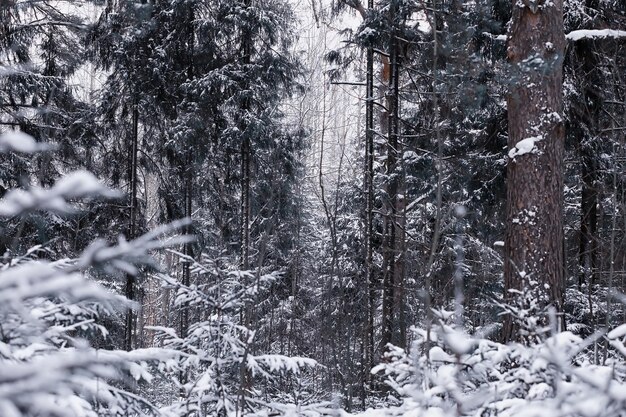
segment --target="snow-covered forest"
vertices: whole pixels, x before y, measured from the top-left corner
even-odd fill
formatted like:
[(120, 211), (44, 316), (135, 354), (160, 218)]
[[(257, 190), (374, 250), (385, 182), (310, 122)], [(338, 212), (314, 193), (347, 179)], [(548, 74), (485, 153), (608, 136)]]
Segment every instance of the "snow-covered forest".
[(626, 2), (613, 0), (0, 0), (0, 417), (291, 417), (626, 416)]

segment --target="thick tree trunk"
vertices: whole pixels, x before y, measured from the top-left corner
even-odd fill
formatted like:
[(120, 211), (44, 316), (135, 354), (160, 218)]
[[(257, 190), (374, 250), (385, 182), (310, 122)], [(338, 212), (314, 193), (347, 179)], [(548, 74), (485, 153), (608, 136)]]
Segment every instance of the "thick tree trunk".
[[(563, 25), (563, 1), (559, 0), (538, 4), (529, 0), (524, 7), (514, 7), (511, 26), (508, 35), (507, 54), (511, 67), (513, 79), (508, 98), (509, 138), (509, 160), (507, 174), (507, 194), (505, 252), (505, 300), (511, 304), (526, 308), (523, 299), (533, 300), (541, 306), (553, 305), (559, 313), (563, 308), (564, 276), (563, 241), (563, 181), (564, 129), (561, 117), (563, 105), (562, 92), (562, 68), (565, 44)], [(506, 315), (503, 335), (505, 340), (519, 339), (518, 326), (511, 316)], [(509, 291), (520, 290), (522, 294)]]

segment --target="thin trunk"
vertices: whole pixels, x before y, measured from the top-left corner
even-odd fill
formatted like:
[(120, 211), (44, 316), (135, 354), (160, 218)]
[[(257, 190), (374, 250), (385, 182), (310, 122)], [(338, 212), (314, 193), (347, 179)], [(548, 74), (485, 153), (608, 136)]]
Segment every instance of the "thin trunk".
[[(127, 232), (127, 239), (133, 239), (136, 234), (137, 210), (137, 186), (138, 181), (137, 177), (138, 141), (138, 125), (139, 113), (137, 99), (135, 94), (132, 110), (132, 130), (130, 162), (130, 191), (129, 222)], [(134, 311), (129, 308), (126, 313), (125, 322), (125, 326), (124, 349), (128, 351), (132, 350), (135, 344), (136, 322)], [(126, 278), (125, 295), (128, 300), (135, 300), (135, 277), (127, 273)]]
[(464, 327), (464, 275), (463, 271), (465, 262), (463, 242), (463, 235), (464, 229), (463, 224), (466, 211), (465, 207), (461, 206), (457, 206), (455, 211), (456, 221), (456, 228), (455, 249), (456, 255), (454, 279), (455, 289), (455, 323), (458, 330), (462, 331)]
[[(597, 210), (598, 196), (595, 182), (597, 178), (597, 166), (592, 147), (595, 137), (598, 133), (598, 122), (599, 114), (602, 104), (602, 97), (597, 90), (602, 83), (598, 70), (598, 59), (594, 50), (594, 43), (588, 39), (576, 42), (575, 48), (576, 54), (582, 62), (582, 72), (585, 83), (580, 117), (585, 125), (588, 135), (580, 135), (582, 141), (579, 145), (582, 173), (581, 222), (581, 234), (579, 250), (580, 273), (579, 278), (579, 288), (585, 281), (589, 285), (593, 285), (595, 279), (597, 256)], [(588, 5), (593, 3), (588, 1)]]
[[(185, 166), (182, 178), (184, 186), (183, 194), (184, 204), (184, 212), (187, 219), (191, 220), (192, 216), (192, 206), (193, 184), (194, 173), (193, 164), (193, 143), (188, 143), (185, 153)], [(187, 55), (188, 59), (187, 68), (187, 78), (192, 81), (194, 77), (194, 59), (195, 37), (195, 13), (192, 5), (189, 10), (189, 20), (187, 46)], [(190, 260), (193, 257), (192, 246), (190, 242), (184, 244), (183, 252), (186, 258), (182, 265), (182, 284), (189, 287), (191, 283), (191, 265)], [(180, 313), (180, 337), (184, 338), (187, 336), (189, 327), (189, 306), (182, 306)], [(186, 384), (188, 376), (187, 373), (181, 370), (180, 377), (181, 384)], [(184, 234), (191, 234), (192, 230), (191, 225), (187, 225), (183, 230)], [(181, 396), (185, 396), (188, 394), (181, 389)]]
[[(338, 248), (337, 232), (336, 223), (336, 204), (333, 212), (327, 201), (324, 180), (323, 167), (326, 126), (326, 83), (324, 83), (322, 129), (320, 139), (320, 155), (318, 163), (318, 182), (320, 190), (320, 197), (328, 225), (331, 237), (331, 254), (330, 269), (326, 286), (326, 296), (325, 315), (326, 319), (335, 323), (339, 318), (331, 313), (334, 311), (333, 304), (333, 286), (336, 270), (337, 272)], [(334, 370), (339, 370), (339, 365), (337, 361), (336, 345), (337, 341), (336, 335), (333, 330), (338, 324), (330, 326), (326, 342), (330, 344), (331, 351)], [(333, 386), (334, 380), (334, 373), (330, 371), (329, 375), (330, 381), (330, 385)], [(336, 281), (340, 282), (339, 277)], [(340, 374), (340, 372), (335, 373)]]
[[(400, 47), (399, 43), (402, 36), (398, 31), (398, 26), (394, 20), (392, 40), (391, 68), (392, 72), (391, 87), (391, 98), (393, 105), (390, 113), (393, 138), (392, 143), (396, 159), (392, 181), (393, 187), (392, 201), (393, 205), (394, 251), (396, 255), (394, 263), (393, 286), (393, 296), (392, 318), (394, 331), (392, 335), (392, 343), (397, 346), (406, 348), (406, 325), (404, 317), (404, 307), (405, 249), (405, 212), (404, 167), (402, 159), (403, 145), (400, 135), (399, 121), (400, 117), (399, 83), (400, 79)], [(397, 10), (394, 10), (394, 19), (397, 19)]]
[[(291, 298), (292, 296), (290, 323), (289, 327), (288, 348), (287, 355), (291, 356), (295, 353), (291, 345), (295, 343), (297, 332), (297, 325), (296, 318), (299, 313), (299, 306), (298, 289), (301, 264), (301, 257), (302, 243), (301, 239), (302, 225), (302, 221), (300, 211), (298, 211), (296, 215), (296, 228), (295, 251), (295, 256), (291, 282)], [(300, 200), (302, 197), (302, 188), (300, 184), (296, 184), (296, 192)]]
[[(243, 100), (241, 109), (240, 130), (242, 132), (241, 159), (241, 242), (240, 267), (244, 270), (250, 270), (250, 229), (251, 207), (250, 201), (251, 187), (251, 141), (248, 129), (247, 118), (251, 108), (250, 98), (246, 95)], [(254, 307), (251, 303), (247, 303), (244, 314), (243, 324), (247, 329), (247, 342), (240, 369), (240, 386), (239, 399), (237, 405), (236, 416), (245, 413), (246, 397), (252, 388), (252, 376), (247, 366), (247, 354), (253, 349), (251, 328), (254, 314)], [(242, 33), (241, 51), (242, 57), (242, 70), (244, 74), (249, 71), (253, 52), (251, 34), (245, 27)], [(260, 276), (266, 244), (262, 243), (257, 264), (257, 283)], [(252, 4), (252, 0), (244, 0), (244, 9), (249, 10)], [(250, 88), (247, 83), (242, 87), (246, 90)]]
[[(324, 89), (323, 104), (323, 114), (322, 129), (320, 139), (320, 156), (318, 162), (318, 183), (320, 190), (320, 197), (328, 225), (331, 236), (331, 242), (332, 248), (330, 277), (332, 278), (334, 274), (337, 261), (337, 255), (338, 247), (336, 223), (336, 206), (334, 211), (331, 210), (326, 197), (323, 168), (326, 124), (325, 120), (326, 110), (326, 89)], [(343, 157), (339, 160), (342, 161)]]
[[(440, 111), (438, 89), (439, 44), (438, 31), (434, 29), (433, 36), (432, 85), (434, 121), (435, 125), (434, 129), (435, 137), (437, 144), (437, 152), (436, 169), (437, 175), (436, 198), (436, 211), (434, 225), (429, 254), (424, 274), (425, 278), (424, 287), (425, 313), (428, 318), (430, 315), (430, 308), (432, 285), (432, 276), (434, 264), (439, 245), (441, 234), (442, 211), (443, 201), (443, 140), (440, 127)], [(433, 11), (432, 16), (429, 22), (433, 28), (438, 28), (439, 23), (437, 20), (437, 8), (436, 2), (433, 6)]]
[[(615, 240), (616, 234), (618, 205), (617, 198), (617, 170), (614, 169), (612, 180), (613, 184), (613, 203), (611, 212), (611, 232), (609, 254), (609, 273), (606, 297), (605, 329), (611, 329), (612, 311), (612, 299), (614, 296), (615, 260), (615, 255), (616, 250)], [(606, 363), (608, 352), (609, 342), (607, 338), (604, 346), (602, 363), (603, 367)], [(613, 153), (617, 156), (617, 151)]]
[[(393, 341), (394, 345), (404, 348), (407, 348), (407, 326), (405, 312), (405, 293), (406, 259), (407, 255), (406, 250), (406, 189), (404, 165), (400, 156), (399, 177), (399, 184), (396, 221), (396, 243), (398, 256), (396, 262), (396, 267), (394, 281), (394, 295), (395, 327), (397, 331)], [(399, 140), (399, 155), (402, 155), (402, 144)]]
[[(249, 258), (250, 238), (250, 175), (251, 171), (250, 166), (250, 139), (246, 136), (244, 136), (241, 148), (241, 170), (242, 174), (241, 185), (241, 246), (240, 265), (243, 270), (250, 270)], [(244, 104), (243, 110), (245, 111), (247, 106)]]
[(438, 89), (439, 44), (438, 31), (437, 1), (433, 0), (432, 11), (430, 15), (429, 23), (433, 29), (432, 87), (434, 120), (434, 131), (437, 144), (437, 153), (436, 168), (437, 176), (436, 199), (436, 215), (428, 260), (425, 268), (424, 279), (424, 285), (421, 296), (423, 300), (426, 332), (426, 338), (424, 350), (428, 362), (430, 360), (431, 330), (433, 321), (431, 309), (432, 301), (431, 295), (432, 291), (432, 274), (436, 255), (438, 250), (441, 233), (441, 229), (443, 198), (443, 140), (440, 129), (440, 115)]
[(596, 281), (597, 267), (598, 238), (597, 233), (597, 217), (598, 194), (596, 185), (597, 177), (597, 164), (593, 149), (593, 143), (598, 132), (598, 121), (602, 98), (597, 89), (602, 83), (597, 69), (598, 60), (594, 50), (592, 41), (584, 40), (576, 43), (575, 48), (576, 54), (582, 62), (582, 72), (584, 80), (583, 98), (580, 113), (581, 121), (586, 128), (587, 135), (579, 134), (580, 140), (578, 147), (580, 156), (582, 185), (579, 254), (579, 272), (578, 287), (581, 292), (583, 285), (587, 285), (587, 297), (591, 326), (590, 332), (595, 332), (594, 307), (592, 297)]
[[(363, 368), (362, 373), (363, 377), (362, 386), (371, 388), (371, 370), (374, 364), (374, 320), (375, 298), (373, 252), (374, 188), (374, 71), (373, 67), (374, 57), (373, 47), (368, 47), (367, 51), (366, 76), (366, 107), (365, 156), (366, 214), (365, 238), (366, 254), (366, 275), (365, 279), (367, 304), (366, 309), (367, 318), (363, 338)], [(361, 401), (364, 408), (366, 393), (363, 388)], [(368, 10), (373, 11), (373, 0), (368, 0)]]
[(392, 0), (389, 9), (390, 36), (389, 53), (390, 51), (388, 88), (387, 97), (387, 127), (388, 131), (387, 146), (387, 160), (386, 173), (388, 183), (386, 201), (386, 228), (387, 232), (384, 253), (387, 259), (387, 268), (384, 272), (383, 283), (383, 297), (381, 343), (381, 354), (384, 350), (386, 345), (392, 342), (394, 310), (394, 282), (396, 278), (396, 241), (398, 189), (398, 174), (397, 170), (398, 152), (398, 71), (396, 22), (397, 2)]
[[(251, 144), (249, 135), (247, 132), (247, 124), (246, 119), (251, 108), (250, 98), (246, 95), (242, 103), (241, 111), (242, 117), (240, 129), (243, 135), (241, 149), (241, 244), (240, 265), (243, 270), (250, 270), (250, 264), (249, 253), (250, 247), (250, 226), (251, 208), (250, 204), (251, 164)], [(250, 34), (246, 28), (242, 33), (242, 42), (241, 46), (243, 73), (249, 70), (251, 62), (252, 48), (252, 40)], [(247, 10), (251, 5), (251, 0), (244, 0), (244, 6)], [(245, 89), (250, 88), (246, 84)]]
[(587, 286), (587, 299), (591, 323), (591, 333), (595, 332), (595, 328), (594, 309), (592, 297), (596, 281), (597, 269), (597, 213), (598, 195), (596, 187), (597, 168), (594, 156), (590, 153), (589, 144), (581, 144), (582, 185), (581, 208), (581, 217), (579, 251), (579, 279), (578, 286), (580, 291), (585, 283)]
[(581, 215), (579, 257), (580, 272), (578, 285), (580, 289), (585, 282), (588, 286), (593, 286), (596, 281), (595, 277), (597, 270), (597, 212), (598, 194), (596, 188), (597, 168), (595, 159), (588, 149), (581, 149), (582, 186), (581, 205)]
[[(193, 171), (191, 167), (192, 162), (191, 153), (189, 152), (187, 156), (187, 167), (184, 180), (184, 212), (186, 218), (191, 219), (192, 215), (192, 196), (193, 188), (192, 184), (193, 178)], [(186, 258), (182, 265), (182, 282), (184, 286), (190, 286), (190, 274), (191, 264), (189, 260), (193, 255), (192, 251), (192, 247), (190, 243), (186, 243), (184, 246), (183, 252)], [(184, 307), (182, 311), (181, 322), (181, 336), (185, 338), (189, 323), (189, 311), (187, 307)], [(191, 234), (191, 228), (187, 225), (185, 228), (185, 234)]]

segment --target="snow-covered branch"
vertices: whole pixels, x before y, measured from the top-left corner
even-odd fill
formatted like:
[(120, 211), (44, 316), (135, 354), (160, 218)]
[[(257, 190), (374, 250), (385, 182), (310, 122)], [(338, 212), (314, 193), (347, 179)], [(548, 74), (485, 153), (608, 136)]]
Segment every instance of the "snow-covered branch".
[(576, 30), (571, 32), (566, 35), (566, 39), (573, 41), (577, 41), (585, 39), (594, 39), (613, 38), (615, 39), (626, 38), (626, 31), (622, 30), (604, 29), (600, 30)]

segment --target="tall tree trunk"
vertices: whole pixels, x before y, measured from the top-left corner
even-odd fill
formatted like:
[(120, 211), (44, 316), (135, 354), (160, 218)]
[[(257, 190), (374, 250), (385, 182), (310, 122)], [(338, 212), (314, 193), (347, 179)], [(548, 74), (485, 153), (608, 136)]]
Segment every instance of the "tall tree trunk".
[[(193, 165), (193, 143), (189, 143), (185, 153), (186, 158), (183, 176), (184, 192), (183, 191), (185, 217), (191, 221), (192, 215), (192, 201), (194, 172)], [(188, 59), (187, 68), (187, 76), (188, 80), (193, 80), (194, 76), (194, 59), (195, 37), (195, 12), (193, 6), (189, 7), (189, 25), (187, 45), (187, 55)], [(191, 258), (193, 257), (192, 246), (190, 242), (184, 245), (183, 252), (185, 256), (185, 261), (182, 265), (182, 283), (186, 286), (190, 286), (191, 276)], [(189, 325), (189, 309), (187, 305), (182, 307), (180, 321), (180, 337), (186, 337)], [(191, 226), (186, 226), (184, 231), (186, 235), (192, 232)]]
[(387, 344), (392, 342), (394, 310), (394, 286), (396, 278), (396, 249), (397, 213), (399, 177), (397, 170), (398, 152), (398, 77), (399, 73), (398, 66), (398, 44), (396, 24), (397, 0), (391, 0), (389, 11), (390, 37), (389, 51), (390, 55), (389, 64), (389, 76), (386, 105), (387, 109), (387, 129), (388, 133), (387, 144), (387, 160), (386, 173), (387, 177), (386, 214), (386, 238), (384, 254), (387, 259), (383, 279), (383, 298), (381, 344), (381, 353)]
[[(247, 118), (251, 108), (250, 98), (246, 95), (243, 100), (241, 109), (240, 130), (243, 135), (241, 149), (241, 233), (240, 266), (243, 270), (250, 270), (249, 252), (250, 248), (250, 229), (251, 207), (250, 203), (251, 183), (251, 141), (248, 131)], [(247, 340), (244, 354), (240, 369), (240, 377), (239, 398), (237, 404), (237, 415), (244, 414), (246, 405), (246, 398), (252, 387), (252, 375), (247, 366), (246, 356), (254, 348), (250, 335), (254, 312), (254, 307), (251, 303), (247, 303), (244, 311), (243, 324), (247, 329)], [(241, 33), (242, 41), (240, 46), (242, 57), (242, 70), (244, 74), (249, 70), (251, 62), (253, 50), (251, 34), (245, 25)], [(257, 264), (257, 282), (261, 270), (264, 247), (261, 247)], [(252, 0), (244, 0), (244, 9), (249, 10), (252, 4)], [(242, 88), (247, 91), (250, 86), (246, 83)]]
[[(374, 54), (373, 47), (369, 46), (367, 50), (366, 75), (366, 102), (365, 159), (366, 210), (365, 240), (366, 252), (365, 260), (366, 264), (366, 275), (365, 279), (367, 298), (365, 327), (363, 337), (363, 368), (362, 372), (363, 378), (362, 384), (364, 388), (369, 386), (371, 382), (371, 375), (370, 371), (373, 367), (374, 327), (375, 294), (374, 283), (373, 240), (374, 202)], [(361, 399), (362, 405), (365, 406), (366, 391), (363, 389)], [(368, 0), (368, 10), (373, 11), (373, 0)]]
[[(593, 142), (598, 130), (598, 120), (602, 99), (597, 90), (602, 83), (597, 68), (599, 63), (594, 51), (592, 40), (582, 40), (575, 43), (576, 54), (582, 62), (582, 71), (585, 81), (582, 104), (579, 110), (579, 116), (585, 128), (583, 133), (579, 135), (580, 140), (578, 148), (580, 157), (582, 186), (581, 201), (581, 213), (579, 255), (579, 289), (586, 282), (590, 291), (595, 279), (597, 264), (597, 211), (598, 195), (596, 186), (597, 172), (597, 164), (593, 150)], [(587, 2), (589, 7), (593, 6), (592, 2)]]
[[(194, 171), (194, 160), (193, 156), (194, 150), (194, 145), (193, 141), (189, 140), (185, 154), (185, 165), (183, 170), (181, 179), (184, 186), (183, 192), (184, 208), (185, 217), (190, 221), (192, 217), (192, 202)], [(193, 5), (190, 5), (188, 13), (189, 23), (187, 37), (187, 80), (194, 80), (194, 60), (195, 38), (195, 13)], [(191, 260), (193, 256), (192, 246), (190, 242), (186, 242), (183, 248), (183, 252), (185, 257), (182, 267), (182, 284), (189, 287), (191, 283)], [(184, 338), (188, 335), (190, 310), (187, 304), (180, 309), (180, 337)], [(188, 374), (182, 369), (179, 376), (180, 384), (185, 385), (188, 379)], [(192, 231), (191, 225), (186, 225), (183, 231), (188, 236)], [(188, 394), (182, 386), (180, 395), (185, 398)]]
[(402, 161), (403, 144), (400, 136), (399, 117), (400, 107), (399, 89), (400, 71), (400, 40), (403, 36), (399, 31), (400, 26), (394, 21), (398, 18), (395, 0), (392, 9), (393, 25), (390, 60), (391, 64), (391, 88), (390, 131), (391, 145), (395, 154), (395, 166), (391, 181), (393, 194), (391, 195), (393, 211), (394, 243), (394, 251), (396, 255), (394, 262), (393, 287), (392, 299), (393, 298), (392, 316), (393, 326), (392, 343), (397, 346), (406, 347), (406, 327), (404, 315), (404, 302), (405, 254), (405, 216), (404, 165)]
[(398, 140), (399, 160), (398, 173), (399, 179), (395, 226), (396, 228), (396, 245), (398, 256), (396, 260), (396, 265), (394, 279), (394, 291), (393, 295), (394, 311), (394, 327), (396, 330), (392, 339), (393, 344), (406, 349), (407, 337), (406, 331), (407, 327), (405, 313), (405, 285), (406, 241), (406, 188), (404, 170), (404, 165), (402, 159), (403, 145), (402, 140)]
[[(541, 306), (553, 305), (559, 313), (563, 311), (564, 275), (563, 238), (563, 181), (564, 129), (561, 116), (563, 107), (562, 88), (562, 68), (565, 44), (563, 24), (563, 0), (555, 0), (541, 4), (528, 0), (524, 7), (514, 7), (511, 24), (507, 38), (507, 54), (514, 77), (507, 100), (509, 128), (509, 159), (507, 171), (507, 187), (505, 253), (505, 300), (511, 304), (523, 304), (520, 298), (532, 297)], [(505, 340), (519, 339), (517, 324), (511, 315), (506, 315), (502, 334)], [(522, 295), (517, 295), (510, 290), (522, 290)]]
[[(136, 93), (135, 95), (132, 106), (132, 131), (130, 161), (130, 193), (129, 222), (127, 232), (127, 239), (133, 239), (136, 234), (137, 210), (137, 187), (138, 183), (137, 174), (138, 150), (138, 125), (139, 113)], [(130, 309), (126, 311), (125, 326), (124, 349), (128, 351), (132, 350), (134, 346), (136, 329), (136, 318), (133, 311)], [(135, 277), (130, 274), (126, 274), (125, 297), (130, 300), (135, 300)]]
[[(251, 145), (250, 138), (246, 131), (247, 127), (246, 119), (250, 110), (250, 99), (246, 96), (243, 100), (241, 111), (242, 116), (240, 129), (243, 135), (241, 147), (241, 215), (240, 222), (241, 226), (241, 242), (240, 265), (243, 270), (248, 270), (250, 267), (249, 260), (250, 238), (250, 222), (251, 210), (250, 203)], [(242, 42), (241, 47), (243, 71), (245, 72), (251, 63), (252, 45), (249, 31), (245, 28), (242, 32)], [(251, 0), (244, 0), (244, 6), (247, 10), (251, 5)], [(245, 85), (245, 89), (250, 88)]]
[[(364, 324), (362, 339), (362, 378), (361, 403), (365, 408), (366, 394), (366, 389), (371, 388), (371, 370), (374, 363), (374, 316), (376, 308), (376, 291), (374, 283), (374, 277), (375, 271), (373, 259), (374, 189), (374, 66), (374, 49), (370, 45), (366, 52), (366, 104), (365, 127), (365, 153), (364, 184), (366, 192), (365, 221), (365, 261), (366, 311), (367, 318)], [(359, 0), (342, 0), (345, 4), (359, 12), (364, 22), (368, 17), (368, 10), (373, 12), (374, 6), (373, 0), (368, 0), (367, 10)]]

